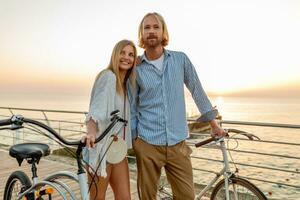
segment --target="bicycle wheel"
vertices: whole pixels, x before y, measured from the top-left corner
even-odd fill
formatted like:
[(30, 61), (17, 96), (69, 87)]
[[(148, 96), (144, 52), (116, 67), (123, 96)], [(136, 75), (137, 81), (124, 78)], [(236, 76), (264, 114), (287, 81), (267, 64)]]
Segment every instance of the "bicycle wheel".
[[(235, 177), (233, 177), (229, 179), (229, 192), (230, 200), (267, 200), (267, 199), (263, 193), (254, 185), (248, 181), (244, 179)], [(226, 200), (225, 187), (225, 181), (224, 179), (217, 183), (217, 184), (213, 190), (211, 196), (211, 200)]]
[[(27, 175), (24, 172), (20, 171), (14, 171), (9, 177), (6, 183), (4, 193), (4, 200), (12, 200), (17, 199), (19, 193), (20, 193), (31, 187), (31, 182)], [(30, 200), (34, 198), (33, 195), (31, 197), (29, 193), (29, 195), (26, 195), (27, 199)]]

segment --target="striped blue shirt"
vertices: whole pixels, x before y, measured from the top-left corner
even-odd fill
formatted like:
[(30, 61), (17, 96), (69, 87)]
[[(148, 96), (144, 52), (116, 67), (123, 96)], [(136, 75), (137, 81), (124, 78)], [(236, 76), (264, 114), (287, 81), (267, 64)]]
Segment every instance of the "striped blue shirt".
[(141, 64), (136, 68), (137, 78), (137, 85), (135, 89), (129, 86), (128, 94), (131, 107), (131, 120), (132, 138), (140, 137), (140, 138), (149, 143), (155, 145), (174, 145), (184, 140), (188, 137), (188, 129), (186, 120), (186, 116), (184, 92), (184, 83), (191, 93), (194, 100), (205, 122), (216, 118), (217, 112), (212, 106), (205, 92), (202, 87), (194, 67), (188, 57), (182, 52), (171, 51), (164, 49), (164, 56), (163, 69), (159, 70), (148, 61), (144, 54), (141, 58)]

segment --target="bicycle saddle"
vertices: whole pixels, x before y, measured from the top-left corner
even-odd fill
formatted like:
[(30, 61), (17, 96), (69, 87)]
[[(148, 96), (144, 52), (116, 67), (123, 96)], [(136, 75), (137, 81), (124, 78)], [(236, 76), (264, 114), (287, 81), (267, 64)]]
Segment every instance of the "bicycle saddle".
[(42, 156), (46, 156), (50, 154), (50, 148), (47, 144), (39, 143), (23, 143), (21, 144), (17, 144), (12, 146), (9, 150), (9, 152), (10, 156), (16, 158), (19, 164), (20, 167), (23, 160), (24, 159), (31, 159), (29, 163), (32, 162), (37, 162), (38, 165), (40, 159)]

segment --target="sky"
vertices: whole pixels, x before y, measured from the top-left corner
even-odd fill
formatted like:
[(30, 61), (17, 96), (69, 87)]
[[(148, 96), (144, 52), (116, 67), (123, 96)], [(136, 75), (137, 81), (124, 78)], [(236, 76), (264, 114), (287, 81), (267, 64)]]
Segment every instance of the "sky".
[[(206, 1), (202, 0), (188, 1), (166, 0), (162, 1), (134, 0), (127, 1), (115, 0), (106, 1), (78, 0), (0, 0), (0, 87), (1, 95), (25, 94), (36, 95), (50, 95), (66, 94), (82, 96), (89, 95), (95, 76), (108, 65), (113, 46), (120, 40), (125, 38), (137, 42), (138, 25), (145, 14), (149, 12), (158, 12), (164, 17), (167, 24), (170, 36), (170, 41), (167, 49), (186, 52), (196, 69), (203, 86), (208, 93), (215, 95), (243, 94), (272, 95), (279, 93), (294, 96), (300, 96), (300, 1), (278, 0), (232, 0)], [(139, 47), (139, 55), (144, 52)]]

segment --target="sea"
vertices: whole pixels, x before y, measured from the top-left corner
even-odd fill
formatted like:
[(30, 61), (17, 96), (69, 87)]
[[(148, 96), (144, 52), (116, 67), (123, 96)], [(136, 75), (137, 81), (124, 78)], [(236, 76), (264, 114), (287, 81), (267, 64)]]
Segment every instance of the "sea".
[[(268, 141), (291, 143), (291, 145), (239, 140), (240, 141), (229, 141), (229, 147), (247, 151), (253, 151), (266, 154), (272, 154), (288, 156), (292, 156), (294, 158), (286, 158), (267, 155), (249, 154), (232, 152), (233, 162), (240, 163), (245, 163), (252, 166), (239, 166), (239, 175), (259, 179), (269, 180), (276, 183), (265, 183), (260, 181), (250, 180), (263, 190), (269, 199), (292, 200), (300, 200), (300, 129), (263, 127), (255, 126), (247, 126), (224, 124), (224, 128), (234, 128), (241, 129), (254, 134), (258, 136), (261, 140)], [(256, 122), (286, 124), (300, 125), (300, 98), (291, 98), (246, 97), (226, 97), (219, 96), (210, 98), (213, 106), (216, 106), (223, 120), (227, 120), (249, 122)], [(83, 111), (87, 111), (89, 104), (89, 96), (62, 95), (58, 96), (36, 95), (5, 95), (0, 96), (0, 107), (11, 107), (56, 110)], [(204, 148), (197, 149), (193, 148), (193, 156), (215, 159), (221, 159), (221, 153), (218, 149)], [(217, 171), (223, 166), (210, 161), (199, 159), (193, 159), (193, 167), (201, 169)], [(200, 184), (206, 184), (214, 175), (206, 172), (195, 170), (194, 175), (194, 181)], [(190, 95), (186, 95), (186, 108), (187, 116), (194, 116), (199, 115), (198, 110)], [(1, 118), (10, 114), (7, 110), (0, 109)], [(83, 120), (84, 116), (77, 116), (72, 118)], [(253, 167), (252, 165), (262, 166), (264, 169)], [(283, 184), (293, 185), (292, 188)], [(12, 111), (16, 114), (22, 111)], [(56, 118), (55, 114), (50, 117)]]
[[(300, 136), (300, 129), (252, 126), (224, 124), (223, 127), (228, 128), (236, 128), (257, 135), (261, 140), (288, 143), (292, 143), (292, 145), (256, 142), (252, 141), (237, 141), (232, 140), (228, 143), (230, 148), (236, 148), (237, 150), (252, 151), (267, 154), (272, 154), (288, 156), (292, 156), (296, 158), (285, 158), (281, 157), (252, 154), (246, 154), (231, 152), (235, 163), (244, 163), (250, 165), (262, 166), (266, 169), (246, 166), (239, 166), (239, 175), (249, 177), (256, 179), (260, 179), (277, 182), (273, 184), (260, 182), (261, 181), (250, 180), (263, 190), (269, 199), (296, 200), (300, 200)], [(223, 120), (249, 122), (270, 123), (300, 125), (300, 98), (270, 98), (238, 97), (216, 97), (211, 99), (213, 105), (217, 106)], [(193, 155), (206, 158), (218, 159), (222, 159), (219, 150), (211, 149), (193, 149)], [(218, 171), (223, 166), (204, 160), (197, 160), (192, 164), (203, 169)], [(206, 183), (213, 178), (214, 174), (201, 172), (200, 173), (195, 172), (195, 182), (202, 182)], [(187, 110), (191, 116), (199, 114), (195, 105), (191, 99), (187, 99)], [(296, 186), (297, 188), (283, 185), (279, 183)], [(283, 169), (288, 171), (279, 171)]]

